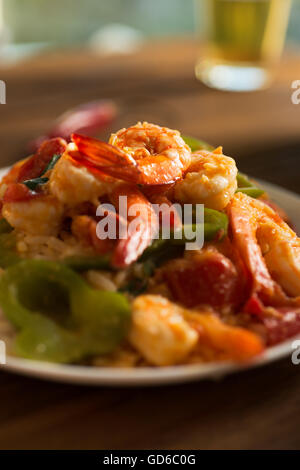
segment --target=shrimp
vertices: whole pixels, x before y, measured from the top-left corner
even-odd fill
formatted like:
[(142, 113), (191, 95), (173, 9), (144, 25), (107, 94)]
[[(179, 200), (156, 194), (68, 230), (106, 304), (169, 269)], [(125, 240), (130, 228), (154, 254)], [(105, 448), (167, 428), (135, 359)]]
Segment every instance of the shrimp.
[(142, 355), (149, 362), (154, 365), (164, 366), (182, 363), (192, 354), (201, 352), (201, 349), (209, 349), (212, 355), (216, 356), (222, 354), (224, 359), (230, 359), (240, 361), (246, 361), (260, 354), (264, 348), (263, 343), (259, 336), (242, 328), (227, 325), (214, 314), (206, 311), (194, 311), (183, 308), (158, 295), (144, 295), (136, 298), (132, 305), (132, 325), (129, 335), (130, 342)]
[(201, 354), (207, 349), (211, 352), (210, 356), (221, 357), (223, 359), (239, 361), (247, 361), (257, 356), (263, 352), (264, 346), (262, 339), (258, 335), (243, 328), (229, 325), (225, 323), (216, 315), (210, 312), (203, 311), (199, 312), (189, 311), (185, 311), (184, 318), (198, 331), (199, 337), (196, 354)]
[(63, 207), (56, 198), (50, 195), (43, 195), (29, 199), (10, 202), (5, 198), (2, 209), (2, 215), (9, 223), (13, 227), (21, 231), (34, 235), (43, 235), (56, 236), (63, 220)]
[(74, 164), (70, 156), (74, 150), (72, 144), (69, 144), (68, 149), (56, 164), (50, 176), (49, 183), (49, 191), (63, 204), (65, 204), (69, 207), (76, 206), (81, 203), (87, 201), (93, 202), (97, 206), (99, 203), (99, 197), (106, 195), (109, 189), (113, 184), (112, 179), (110, 179), (104, 175), (100, 178), (95, 176), (85, 168)]
[(237, 193), (232, 200), (228, 208), (228, 214), (231, 222), (233, 241), (240, 253), (252, 277), (253, 283), (253, 292), (257, 293), (262, 300), (270, 303), (289, 304), (284, 292), (293, 297), (300, 296), (300, 240), (295, 233), (280, 217), (274, 210), (261, 201), (252, 198), (242, 193)]
[(103, 240), (98, 238), (96, 230), (97, 222), (91, 217), (87, 215), (77, 215), (72, 218), (71, 230), (72, 234), (83, 244), (94, 248), (95, 251), (100, 254), (105, 254), (110, 252), (114, 247), (114, 240), (107, 239)]
[(113, 255), (112, 262), (113, 266), (120, 268), (126, 267), (137, 259), (150, 244), (159, 227), (158, 218), (153, 207), (143, 194), (135, 187), (126, 183), (120, 183), (110, 194), (110, 199), (119, 210), (120, 198), (126, 196), (127, 210), (127, 214), (124, 214), (128, 223), (128, 230), (127, 237), (119, 240)]
[(155, 204), (159, 206), (159, 223), (161, 227), (167, 226), (173, 229), (178, 229), (182, 228), (182, 223), (180, 215), (175, 207), (168, 198), (168, 196), (156, 194), (158, 195), (153, 195), (149, 197), (151, 204)]
[(213, 152), (202, 150), (192, 154), (192, 160), (183, 179), (175, 183), (174, 190), (174, 196), (177, 201), (184, 203), (194, 203), (205, 204), (206, 207), (218, 210), (224, 209), (228, 204), (234, 195), (237, 188), (237, 168), (234, 160), (222, 154), (222, 149), (220, 147)]
[[(126, 183), (119, 183), (109, 191), (107, 195), (115, 207), (120, 211), (120, 202), (122, 197), (126, 199), (126, 206), (121, 209), (125, 213), (121, 215), (104, 209), (111, 222), (116, 224), (116, 239), (106, 238), (99, 238), (97, 232), (97, 222), (92, 217), (85, 215), (76, 215), (73, 219), (71, 229), (73, 234), (82, 242), (93, 247), (97, 253), (102, 254), (112, 252), (111, 265), (117, 268), (123, 268), (129, 265), (139, 257), (151, 242), (154, 235), (158, 229), (158, 218), (151, 204), (137, 188)], [(117, 229), (121, 229), (124, 233), (120, 238), (120, 230), (117, 236)]]
[(198, 333), (183, 319), (183, 309), (167, 300), (166, 298), (156, 295), (144, 295), (136, 298), (132, 305), (132, 326), (129, 335), (130, 342), (151, 364), (159, 366), (164, 366), (176, 364), (184, 361), (184, 360), (196, 345), (198, 338)]
[(112, 134), (108, 144), (95, 139), (76, 134), (71, 135), (80, 153), (75, 156), (79, 164), (96, 169), (115, 178), (136, 184), (149, 185), (162, 185), (171, 183), (181, 178), (191, 162), (191, 150), (181, 137), (178, 131), (144, 122), (128, 128), (119, 130), (116, 134)]
[(66, 142), (60, 138), (55, 138), (44, 142), (35, 154), (13, 166), (11, 170), (4, 177), (1, 182), (0, 188), (0, 192), (2, 199), (2, 214), (7, 220), (11, 226), (17, 229), (31, 234), (44, 235), (55, 235), (58, 233), (63, 216), (63, 207), (56, 198), (49, 194), (43, 189), (39, 192), (34, 192), (21, 182), (39, 177), (55, 155), (61, 155), (66, 149)]

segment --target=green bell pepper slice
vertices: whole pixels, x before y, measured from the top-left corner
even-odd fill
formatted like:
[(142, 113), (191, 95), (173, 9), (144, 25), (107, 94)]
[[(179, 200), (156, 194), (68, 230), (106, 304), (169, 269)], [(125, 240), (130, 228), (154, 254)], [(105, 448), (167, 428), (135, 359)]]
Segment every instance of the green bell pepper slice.
[(111, 270), (110, 257), (109, 255), (82, 256), (80, 255), (75, 255), (73, 256), (67, 257), (61, 260), (60, 262), (70, 268), (76, 271), (95, 270), (99, 269), (102, 270)]
[[(186, 242), (191, 242), (195, 240), (188, 240), (185, 238), (183, 228), (181, 238), (175, 238), (171, 232), (169, 239), (160, 238), (153, 240), (152, 244), (146, 249), (137, 262), (142, 263), (143, 275), (142, 277), (133, 278), (129, 283), (120, 289), (121, 292), (127, 292), (133, 295), (139, 295), (147, 289), (149, 279), (153, 274), (156, 268), (171, 259), (182, 256), (184, 251)], [(228, 227), (228, 218), (226, 214), (212, 209), (204, 208), (204, 227), (200, 228), (204, 230), (204, 240), (209, 241), (217, 239), (221, 240), (227, 233)], [(197, 225), (193, 223), (192, 227), (194, 234), (197, 228)]]
[(248, 176), (240, 172), (238, 172), (237, 179), (237, 183), (238, 187), (236, 191), (237, 192), (241, 192), (251, 197), (256, 198), (257, 198), (264, 194), (265, 192), (263, 189), (256, 187), (254, 183), (248, 178)]
[(245, 194), (253, 198), (258, 198), (265, 193), (265, 191), (261, 189), (253, 187), (247, 188), (241, 187), (243, 188), (237, 188), (236, 192), (240, 192)]
[[(138, 261), (143, 263), (145, 275), (152, 276), (154, 269), (170, 259), (180, 256), (183, 254), (185, 243), (195, 241), (195, 239), (189, 240), (185, 238), (183, 229), (179, 229), (183, 231), (181, 238), (175, 238), (173, 233), (171, 233), (170, 239), (164, 239), (160, 238), (153, 241), (153, 242), (144, 252)], [(227, 233), (228, 227), (228, 218), (226, 214), (212, 209), (204, 208), (204, 226), (200, 228), (204, 230), (204, 241), (211, 241), (217, 239), (221, 240)], [(193, 223), (193, 232), (197, 230), (197, 225)]]
[(20, 356), (31, 359), (62, 363), (68, 363), (80, 360), (92, 355), (100, 355), (109, 353), (117, 347), (126, 335), (130, 322), (130, 308), (127, 300), (121, 293), (93, 290), (77, 273), (59, 263), (41, 260), (25, 260), (6, 269), (0, 280), (0, 304), (6, 316), (18, 330), (15, 345), (15, 353)]
[[(204, 241), (211, 241), (215, 239), (220, 235), (220, 239), (224, 237), (227, 233), (228, 227), (228, 218), (226, 214), (212, 209), (204, 208), (204, 226), (202, 227), (199, 226), (198, 229), (204, 229)], [(154, 240), (152, 244), (146, 249), (141, 258), (142, 259), (149, 254), (159, 251), (163, 250), (166, 246), (171, 245), (184, 245), (187, 241), (191, 242), (196, 240), (194, 239), (186, 240), (184, 232), (184, 227), (179, 229), (182, 231), (181, 237), (175, 238), (174, 232), (170, 234), (170, 239), (163, 239), (161, 238)], [(197, 224), (192, 224), (193, 233), (197, 231)]]
[(214, 149), (215, 148), (206, 142), (195, 138), (190, 136), (187, 136), (183, 135), (182, 137), (186, 144), (191, 148), (192, 152), (194, 152), (200, 150), (204, 150), (213, 151)]

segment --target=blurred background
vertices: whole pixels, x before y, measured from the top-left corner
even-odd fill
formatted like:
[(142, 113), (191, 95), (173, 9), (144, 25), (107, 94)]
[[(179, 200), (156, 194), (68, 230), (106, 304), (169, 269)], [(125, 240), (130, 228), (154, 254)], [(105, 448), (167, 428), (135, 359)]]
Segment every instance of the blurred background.
[[(240, 85), (243, 77), (247, 79), (253, 71), (251, 67), (275, 54), (279, 57), (284, 39), (289, 10), (290, 0), (50, 0), (0, 0), (0, 78), (6, 82), (7, 104), (0, 107), (1, 166), (9, 163), (32, 150), (32, 142), (49, 134), (57, 124), (56, 119), (67, 111), (95, 100), (108, 100), (109, 115), (97, 132), (98, 137), (105, 139), (111, 131), (131, 124), (138, 120), (146, 120), (173, 127), (217, 145), (223, 144), (225, 151), (237, 158), (242, 169), (298, 190), (298, 180), (296, 172), (285, 180), (285, 172), (279, 164), (283, 159), (278, 157), (274, 162), (274, 155), (291, 155), (292, 163), (298, 152), (300, 106), (291, 103), (291, 83), (300, 78), (300, 0), (293, 0), (287, 30), (286, 48), (280, 62), (276, 60), (271, 82), (262, 83), (255, 92), (239, 93), (222, 92), (204, 85), (209, 82), (202, 73), (202, 65), (207, 58), (204, 40), (209, 26), (214, 57), (219, 61), (220, 51), (214, 46), (224, 46), (224, 57), (236, 55), (239, 59), (252, 61), (246, 76), (238, 66), (235, 84)], [(266, 158), (272, 159), (273, 174), (267, 171)], [(227, 71), (222, 69), (217, 78), (226, 78)], [(231, 40), (236, 50), (225, 50)]]
[[(195, 22), (193, 0), (64, 0), (2, 0), (4, 13), (5, 24), (9, 31), (14, 42), (19, 43), (31, 43), (36, 42), (63, 45), (72, 45), (87, 42), (97, 33), (105, 31), (109, 25), (117, 36), (118, 27), (122, 36), (122, 26), (129, 27), (138, 34), (146, 37), (184, 35), (193, 33)], [(300, 42), (300, 0), (294, 0), (288, 32), (288, 40), (294, 42)]]

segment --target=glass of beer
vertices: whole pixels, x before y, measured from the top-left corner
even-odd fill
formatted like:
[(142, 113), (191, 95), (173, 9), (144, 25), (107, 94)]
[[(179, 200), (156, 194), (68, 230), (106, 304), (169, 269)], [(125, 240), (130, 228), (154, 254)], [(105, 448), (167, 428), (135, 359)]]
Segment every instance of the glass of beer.
[(223, 90), (236, 91), (246, 91), (255, 90), (266, 87), (270, 83), (274, 66), (279, 60), (284, 44), (291, 5), (291, 0), (195, 0), (196, 6), (196, 17), (199, 24), (199, 30), (205, 36), (203, 56), (199, 58), (195, 69), (197, 78), (209, 86)]

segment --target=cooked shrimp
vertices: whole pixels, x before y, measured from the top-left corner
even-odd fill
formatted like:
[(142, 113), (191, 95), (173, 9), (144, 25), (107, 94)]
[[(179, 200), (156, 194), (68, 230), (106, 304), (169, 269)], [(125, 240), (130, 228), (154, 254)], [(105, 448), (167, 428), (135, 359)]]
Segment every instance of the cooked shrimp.
[[(142, 193), (136, 187), (123, 183), (119, 183), (110, 190), (107, 195), (118, 211), (122, 210), (122, 215), (104, 209), (105, 217), (109, 217), (110, 221), (115, 227), (115, 236), (113, 239), (98, 236), (97, 229), (97, 222), (92, 217), (84, 215), (78, 215), (73, 218), (71, 229), (73, 234), (82, 242), (93, 247), (95, 251), (102, 254), (112, 252), (112, 257), (111, 262), (114, 267), (119, 268), (123, 268), (135, 261), (143, 252), (151, 242), (154, 235), (158, 229), (158, 218), (152, 206)], [(120, 198), (126, 198), (126, 206), (120, 208)], [(105, 221), (105, 237), (107, 236), (108, 218)], [(121, 231), (123, 231), (123, 235), (121, 236)]]
[(159, 366), (164, 366), (176, 364), (182, 362), (188, 355), (196, 345), (198, 338), (198, 333), (183, 319), (183, 309), (169, 301), (164, 297), (152, 295), (143, 295), (135, 299), (132, 305), (132, 326), (129, 336), (131, 344), (152, 364)]
[(300, 239), (283, 221), (279, 224), (272, 224), (268, 221), (262, 221), (257, 232), (257, 238), (260, 246), (268, 269), (271, 275), (283, 288), (289, 296), (300, 296)]
[(98, 239), (96, 230), (97, 226), (97, 222), (91, 217), (87, 215), (78, 215), (73, 217), (71, 227), (71, 231), (74, 236), (83, 244), (93, 248), (96, 252), (100, 254), (104, 254), (108, 253), (113, 250), (114, 246), (114, 240), (106, 239)]
[(5, 202), (3, 203), (2, 212), (3, 216), (9, 223), (13, 227), (29, 234), (38, 235), (57, 235), (63, 218), (63, 208), (57, 199), (49, 195), (41, 195), (41, 196), (26, 200), (19, 201)]
[(61, 138), (54, 138), (44, 141), (35, 154), (16, 163), (5, 176), (1, 179), (1, 196), (3, 196), (4, 192), (2, 188), (3, 185), (7, 186), (12, 183), (20, 183), (27, 180), (39, 177), (53, 157), (55, 155), (62, 155), (67, 147), (67, 144), (65, 140)]
[(120, 197), (126, 196), (127, 212), (124, 216), (128, 223), (128, 230), (126, 238), (118, 240), (117, 245), (112, 258), (112, 263), (115, 267), (122, 268), (127, 266), (136, 260), (150, 244), (159, 227), (158, 219), (153, 207), (143, 194), (137, 188), (126, 183), (121, 183), (114, 188), (110, 193), (110, 198), (114, 205), (119, 209)]
[(159, 223), (161, 227), (169, 227), (172, 229), (178, 229), (182, 228), (182, 223), (180, 215), (178, 211), (168, 198), (166, 195), (153, 195), (149, 197), (151, 203), (159, 206)]
[(205, 204), (206, 207), (218, 210), (224, 209), (233, 197), (237, 187), (237, 168), (234, 160), (222, 154), (222, 149), (218, 148), (213, 152), (202, 150), (192, 154), (192, 160), (184, 178), (176, 183), (173, 190), (175, 199), (183, 203), (194, 203)]
[(49, 191), (62, 203), (71, 206), (75, 206), (83, 202), (88, 201), (92, 202), (97, 206), (99, 203), (99, 198), (107, 193), (112, 184), (105, 175), (100, 179), (99, 177), (95, 177), (92, 173), (82, 166), (75, 165), (69, 156), (69, 150), (73, 148), (71, 143), (68, 148), (68, 149), (56, 164), (50, 176), (49, 187)]
[(55, 235), (58, 233), (63, 216), (63, 208), (59, 201), (53, 196), (48, 194), (44, 186), (39, 193), (31, 191), (26, 185), (22, 184), (24, 181), (33, 179), (41, 176), (54, 156), (63, 154), (67, 145), (63, 139), (59, 138), (54, 138), (44, 142), (35, 154), (22, 161), (15, 164), (12, 168), (3, 178), (0, 185), (0, 193), (2, 201), (2, 214), (13, 227), (31, 234), (44, 235)]
[(145, 122), (119, 131), (111, 136), (109, 144), (73, 133), (72, 139), (80, 152), (77, 156), (77, 160), (80, 164), (97, 169), (106, 174), (132, 183), (147, 185), (158, 185), (171, 183), (181, 178), (185, 170), (189, 167), (191, 160), (191, 151), (177, 131)]
[(199, 312), (185, 311), (184, 318), (198, 331), (199, 339), (197, 349), (197, 353), (201, 355), (201, 349), (209, 349), (211, 353), (217, 357), (221, 355), (223, 359), (241, 361), (247, 361), (260, 354), (264, 348), (263, 342), (259, 336), (243, 328), (232, 326), (226, 324), (214, 314), (207, 312)]
[(259, 336), (243, 328), (227, 325), (223, 322), (213, 313), (204, 311), (194, 311), (183, 308), (158, 295), (144, 295), (135, 299), (132, 305), (132, 325), (129, 338), (133, 346), (152, 364), (160, 366), (177, 364), (185, 360), (193, 352), (201, 354), (201, 349), (209, 349), (212, 355), (217, 357), (221, 354), (223, 359), (242, 361), (249, 360), (262, 352), (264, 348), (263, 343)]
[(274, 210), (261, 201), (252, 198), (242, 193), (237, 193), (229, 205), (228, 212), (231, 222), (233, 237), (235, 243), (253, 279), (253, 290), (262, 296), (262, 300), (282, 302), (287, 302), (277, 283), (291, 296), (300, 296), (300, 240), (294, 232), (280, 217)]

